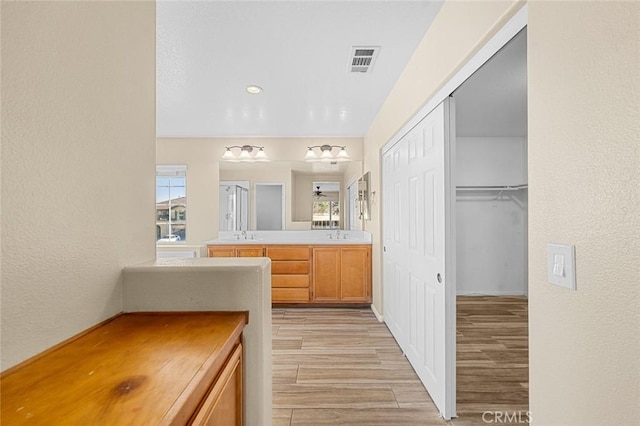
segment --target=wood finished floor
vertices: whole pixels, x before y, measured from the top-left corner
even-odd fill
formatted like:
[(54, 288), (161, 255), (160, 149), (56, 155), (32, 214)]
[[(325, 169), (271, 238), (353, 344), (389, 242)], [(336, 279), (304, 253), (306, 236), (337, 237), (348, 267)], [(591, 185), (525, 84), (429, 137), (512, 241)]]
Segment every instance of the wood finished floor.
[(497, 297), (458, 297), (458, 418), (450, 422), (443, 421), (423, 386), (385, 325), (378, 322), (370, 309), (327, 309), (299, 308), (273, 309), (273, 426), (322, 425), (471, 425), (482, 424), (481, 415), (484, 410), (527, 411), (527, 298)]

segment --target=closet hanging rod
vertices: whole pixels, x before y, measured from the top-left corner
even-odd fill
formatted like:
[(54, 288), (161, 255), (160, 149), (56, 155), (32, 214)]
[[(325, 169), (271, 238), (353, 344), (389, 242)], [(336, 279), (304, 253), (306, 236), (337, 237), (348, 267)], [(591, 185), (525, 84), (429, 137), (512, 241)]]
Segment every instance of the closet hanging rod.
[(515, 185), (493, 186), (457, 186), (455, 190), (466, 191), (485, 191), (489, 190), (508, 191), (519, 190), (528, 188), (528, 184), (524, 184), (520, 185)]

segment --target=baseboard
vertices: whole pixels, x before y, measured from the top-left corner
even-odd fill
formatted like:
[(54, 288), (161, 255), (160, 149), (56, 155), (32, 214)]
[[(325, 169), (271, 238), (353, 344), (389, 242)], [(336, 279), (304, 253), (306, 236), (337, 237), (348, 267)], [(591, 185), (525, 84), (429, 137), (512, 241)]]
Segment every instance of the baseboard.
[(529, 292), (506, 291), (502, 292), (498, 291), (482, 292), (475, 291), (473, 292), (457, 292), (457, 296), (523, 296), (527, 297)]
[(370, 306), (372, 311), (376, 317), (379, 322), (384, 322), (384, 318), (377, 310), (375, 306), (376, 305), (371, 304)]

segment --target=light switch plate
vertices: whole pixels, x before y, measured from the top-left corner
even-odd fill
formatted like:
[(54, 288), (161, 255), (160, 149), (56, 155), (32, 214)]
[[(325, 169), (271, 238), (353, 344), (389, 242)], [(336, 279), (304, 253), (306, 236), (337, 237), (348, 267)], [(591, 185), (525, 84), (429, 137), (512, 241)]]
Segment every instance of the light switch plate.
[(575, 260), (575, 246), (569, 245), (553, 244), (549, 243), (547, 247), (547, 267), (548, 283), (555, 284), (573, 290), (577, 290), (576, 283)]

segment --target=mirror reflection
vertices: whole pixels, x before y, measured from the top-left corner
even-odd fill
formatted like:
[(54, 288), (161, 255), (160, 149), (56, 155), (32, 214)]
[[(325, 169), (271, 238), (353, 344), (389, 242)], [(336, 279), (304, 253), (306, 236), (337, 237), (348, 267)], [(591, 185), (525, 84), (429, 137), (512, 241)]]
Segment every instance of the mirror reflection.
[(312, 207), (312, 218), (311, 229), (342, 229), (340, 225), (340, 182), (313, 182), (312, 187), (313, 198)]
[[(310, 163), (302, 161), (275, 161), (268, 163), (244, 163), (220, 162), (219, 178), (220, 182), (220, 230), (260, 230), (263, 214), (272, 215), (276, 209), (278, 218), (271, 217), (266, 219), (271, 227), (280, 217), (281, 229), (290, 230), (331, 229), (362, 229), (358, 205), (358, 180), (362, 175), (362, 161), (356, 161), (341, 163)], [(278, 185), (282, 188), (281, 199), (258, 203), (256, 197), (262, 186), (262, 185)], [(227, 188), (241, 182), (247, 190), (246, 197), (243, 192), (238, 193), (236, 188)], [(247, 215), (239, 217), (240, 212)]]
[(222, 231), (237, 231), (248, 230), (248, 208), (249, 200), (248, 196), (249, 190), (249, 181), (220, 181), (219, 186), (219, 229)]

